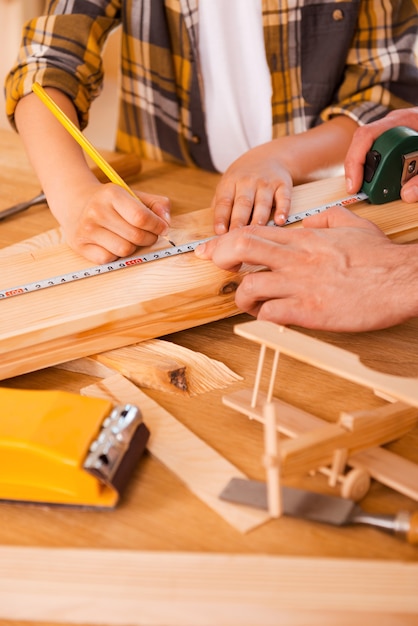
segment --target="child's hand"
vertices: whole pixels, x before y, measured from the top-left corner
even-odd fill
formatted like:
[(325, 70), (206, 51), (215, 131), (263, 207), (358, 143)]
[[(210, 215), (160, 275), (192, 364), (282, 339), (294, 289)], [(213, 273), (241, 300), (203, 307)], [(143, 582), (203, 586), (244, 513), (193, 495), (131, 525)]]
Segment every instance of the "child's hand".
[(283, 163), (278, 157), (273, 144), (265, 144), (251, 150), (240, 157), (227, 169), (217, 187), (212, 204), (214, 211), (214, 229), (216, 234), (220, 235), (226, 232), (249, 224), (264, 225), (271, 219), (272, 210), (274, 209), (273, 219), (279, 226), (285, 222), (290, 209), (291, 197), (293, 184), (291, 175)]
[[(165, 235), (168, 231), (170, 219), (170, 202), (167, 197), (137, 192), (138, 201), (124, 189), (114, 184), (97, 184), (82, 191), (76, 189), (76, 205), (59, 212), (67, 216), (66, 220), (61, 220), (64, 235), (68, 245), (81, 255), (98, 264), (106, 263), (121, 257), (132, 255), (138, 247), (152, 245), (160, 235)], [(74, 195), (72, 200), (67, 198), (65, 202), (74, 202)], [(75, 206), (81, 207), (78, 211)]]

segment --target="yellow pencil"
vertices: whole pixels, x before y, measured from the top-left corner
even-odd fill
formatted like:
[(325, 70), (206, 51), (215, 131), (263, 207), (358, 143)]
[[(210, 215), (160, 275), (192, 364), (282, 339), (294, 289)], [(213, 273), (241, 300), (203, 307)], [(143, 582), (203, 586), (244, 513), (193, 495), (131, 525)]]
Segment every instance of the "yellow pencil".
[[(71, 135), (88, 155), (91, 157), (94, 162), (106, 175), (110, 181), (122, 187), (136, 199), (139, 200), (134, 192), (112, 167), (102, 156), (82, 133), (79, 129), (68, 117), (53, 100), (39, 83), (35, 82), (32, 86), (33, 91), (54, 115), (63, 126)], [(175, 243), (165, 237), (173, 247)]]

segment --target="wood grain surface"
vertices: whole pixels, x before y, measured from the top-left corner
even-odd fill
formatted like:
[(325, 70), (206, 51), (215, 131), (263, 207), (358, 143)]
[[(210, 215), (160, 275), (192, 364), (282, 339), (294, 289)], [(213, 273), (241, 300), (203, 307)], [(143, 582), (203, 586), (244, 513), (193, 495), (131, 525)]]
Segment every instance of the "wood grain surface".
[[(29, 619), (40, 624), (114, 622), (173, 624), (197, 624), (206, 617), (207, 624), (285, 624), (291, 626), (350, 626), (354, 623), (384, 626), (417, 624), (416, 589), (418, 558), (417, 549), (382, 531), (357, 525), (341, 528), (285, 517), (270, 521), (243, 535), (192, 493), (175, 474), (150, 454), (146, 454), (134, 474), (118, 507), (112, 512), (0, 502), (0, 593), (0, 626), (23, 626)], [(148, 389), (145, 393), (206, 444), (252, 479), (265, 479), (262, 463), (263, 435), (261, 425), (222, 403), (223, 389), (194, 396), (181, 396)], [(283, 355), (280, 361), (280, 376), (276, 379), (274, 395), (283, 401), (329, 422), (336, 422), (341, 412), (372, 409), (384, 403), (371, 391)], [(418, 376), (418, 319), (389, 329), (364, 333), (332, 333), (309, 331), (303, 333), (358, 354), (362, 363), (378, 371), (399, 376)], [(234, 325), (251, 319), (240, 314), (173, 333), (167, 323), (164, 338), (220, 361), (243, 378), (229, 386), (228, 393), (242, 391), (253, 384), (258, 355), (252, 343), (233, 334)], [(208, 207), (219, 176), (172, 165), (144, 162), (137, 186), (145, 190), (172, 197), (173, 218)], [(17, 136), (10, 132), (0, 133), (0, 176), (2, 193), (0, 209), (40, 192)], [(0, 247), (19, 245), (18, 255), (29, 250), (21, 242), (38, 235), (42, 244), (33, 246), (37, 250), (46, 249), (45, 238), (52, 239), (51, 246), (60, 245), (58, 236), (42, 235), (57, 226), (46, 206), (39, 206), (0, 224)], [(17, 389), (61, 389), (76, 392), (99, 381), (95, 376), (48, 367), (3, 380), (1, 385)], [(355, 210), (372, 212), (398, 240), (412, 240), (416, 235), (417, 206), (396, 205), (397, 211), (363, 205)], [(372, 512), (394, 513), (402, 509), (417, 510), (417, 501), (374, 480), (361, 506)], [(384, 448), (411, 463), (418, 464), (418, 428)], [(326, 198), (314, 196), (320, 185), (308, 187), (311, 206), (341, 195), (342, 180), (326, 182)], [(329, 493), (324, 475), (299, 478), (293, 485)], [(147, 611), (140, 615), (132, 603), (122, 608), (124, 596), (134, 603), (146, 596)], [(15, 314), (31, 319), (22, 298)], [(1, 253), (0, 279), (12, 253)], [(295, 203), (308, 190), (296, 188)], [(13, 332), (12, 321), (8, 321), (8, 341)], [(14, 352), (10, 344), (5, 355)]]
[[(178, 255), (34, 292), (1, 300), (2, 325), (0, 332), (0, 379), (14, 376), (77, 358), (200, 325), (239, 313), (234, 300), (234, 292), (242, 277), (250, 268), (244, 266), (237, 272), (222, 271), (209, 261), (202, 261), (192, 253)], [(0, 289), (7, 289), (56, 276), (91, 268), (93, 264), (76, 254), (64, 243), (53, 243), (56, 239), (48, 231), (43, 241), (42, 235), (26, 242), (27, 250), (16, 252), (16, 245), (4, 250), (0, 258)], [(418, 226), (416, 207), (412, 205), (405, 207), (400, 200), (377, 208), (361, 202), (355, 210), (360, 214), (371, 218), (392, 236), (403, 240), (412, 236)], [(209, 208), (174, 217), (170, 236), (180, 245), (213, 235), (212, 221), (214, 216)], [(344, 185), (341, 177), (330, 181), (321, 181), (300, 187), (296, 190), (292, 208), (293, 212), (344, 196)], [(160, 240), (152, 249), (166, 248), (166, 241)]]

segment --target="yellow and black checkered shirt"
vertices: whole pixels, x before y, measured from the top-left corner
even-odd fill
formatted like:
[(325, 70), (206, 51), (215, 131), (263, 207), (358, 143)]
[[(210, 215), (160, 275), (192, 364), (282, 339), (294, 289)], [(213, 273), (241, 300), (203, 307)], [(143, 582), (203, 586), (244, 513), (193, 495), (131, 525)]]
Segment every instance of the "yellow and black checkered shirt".
[[(33, 81), (60, 89), (72, 99), (78, 111), (81, 127), (87, 125), (90, 103), (100, 92), (103, 77), (101, 51), (109, 31), (122, 25), (120, 106), (116, 149), (159, 160), (172, 160), (213, 170), (205, 127), (202, 78), (198, 50), (198, 0), (51, 0), (46, 15), (32, 20), (25, 25), (17, 61), (5, 81), (7, 113), (12, 124), (18, 99), (30, 92)], [(418, 0), (262, 0), (263, 23), (266, 55), (272, 82), (272, 124), (274, 137), (302, 132), (335, 115), (344, 114), (363, 124), (384, 115), (388, 110), (418, 104), (417, 40), (418, 36)]]

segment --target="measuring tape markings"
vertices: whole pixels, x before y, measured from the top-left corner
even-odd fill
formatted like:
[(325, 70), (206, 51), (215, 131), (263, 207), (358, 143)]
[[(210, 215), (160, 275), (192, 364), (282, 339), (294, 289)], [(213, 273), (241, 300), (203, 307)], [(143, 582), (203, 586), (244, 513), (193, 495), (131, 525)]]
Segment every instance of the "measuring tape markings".
[(167, 258), (194, 251), (199, 244), (209, 240), (208, 238), (184, 244), (171, 248), (163, 249), (155, 251), (138, 256), (121, 259), (111, 263), (95, 266), (85, 269), (41, 280), (0, 291), (0, 299), (4, 299), (40, 290), (57, 285), (64, 284), (90, 277), (112, 272), (117, 270), (158, 260), (162, 258)]
[[(366, 164), (362, 189), (366, 189), (368, 193), (362, 191), (358, 193), (315, 208), (305, 210), (288, 216), (284, 226), (297, 222), (335, 206), (345, 207), (369, 199), (374, 205), (392, 201), (400, 197), (400, 187), (408, 180), (417, 174), (418, 133), (407, 127), (400, 126), (386, 131), (373, 143), (372, 149), (367, 153)], [(62, 284), (142, 263), (192, 251), (200, 244), (209, 239), (204, 239), (176, 247), (125, 259), (121, 259), (115, 263), (98, 266), (52, 278), (0, 291), (0, 299), (4, 299), (55, 285)], [(278, 226), (272, 221), (268, 221), (267, 226)], [(399, 175), (400, 186), (397, 181)]]
[[(118, 260), (114, 262), (76, 271), (3, 290), (0, 290), (0, 299), (5, 299), (55, 286), (62, 284), (66, 284), (90, 277), (145, 263), (194, 251), (198, 245), (210, 239), (206, 238), (171, 248), (162, 249), (141, 255)], [(347, 206), (359, 202), (368, 198), (367, 194), (361, 192), (356, 194), (331, 203), (290, 215), (285, 222), (284, 226), (300, 221), (309, 216), (320, 213), (334, 206)], [(273, 221), (269, 221), (267, 225), (272, 226), (277, 226)]]
[[(340, 206), (345, 207), (368, 199), (368, 195), (363, 192), (359, 192), (359, 193), (345, 197), (345, 198), (320, 206), (310, 209), (305, 210), (288, 216), (284, 226), (300, 221), (312, 215), (321, 213), (330, 208), (334, 206)], [(275, 222), (272, 220), (266, 225), (272, 226), (276, 226)]]

